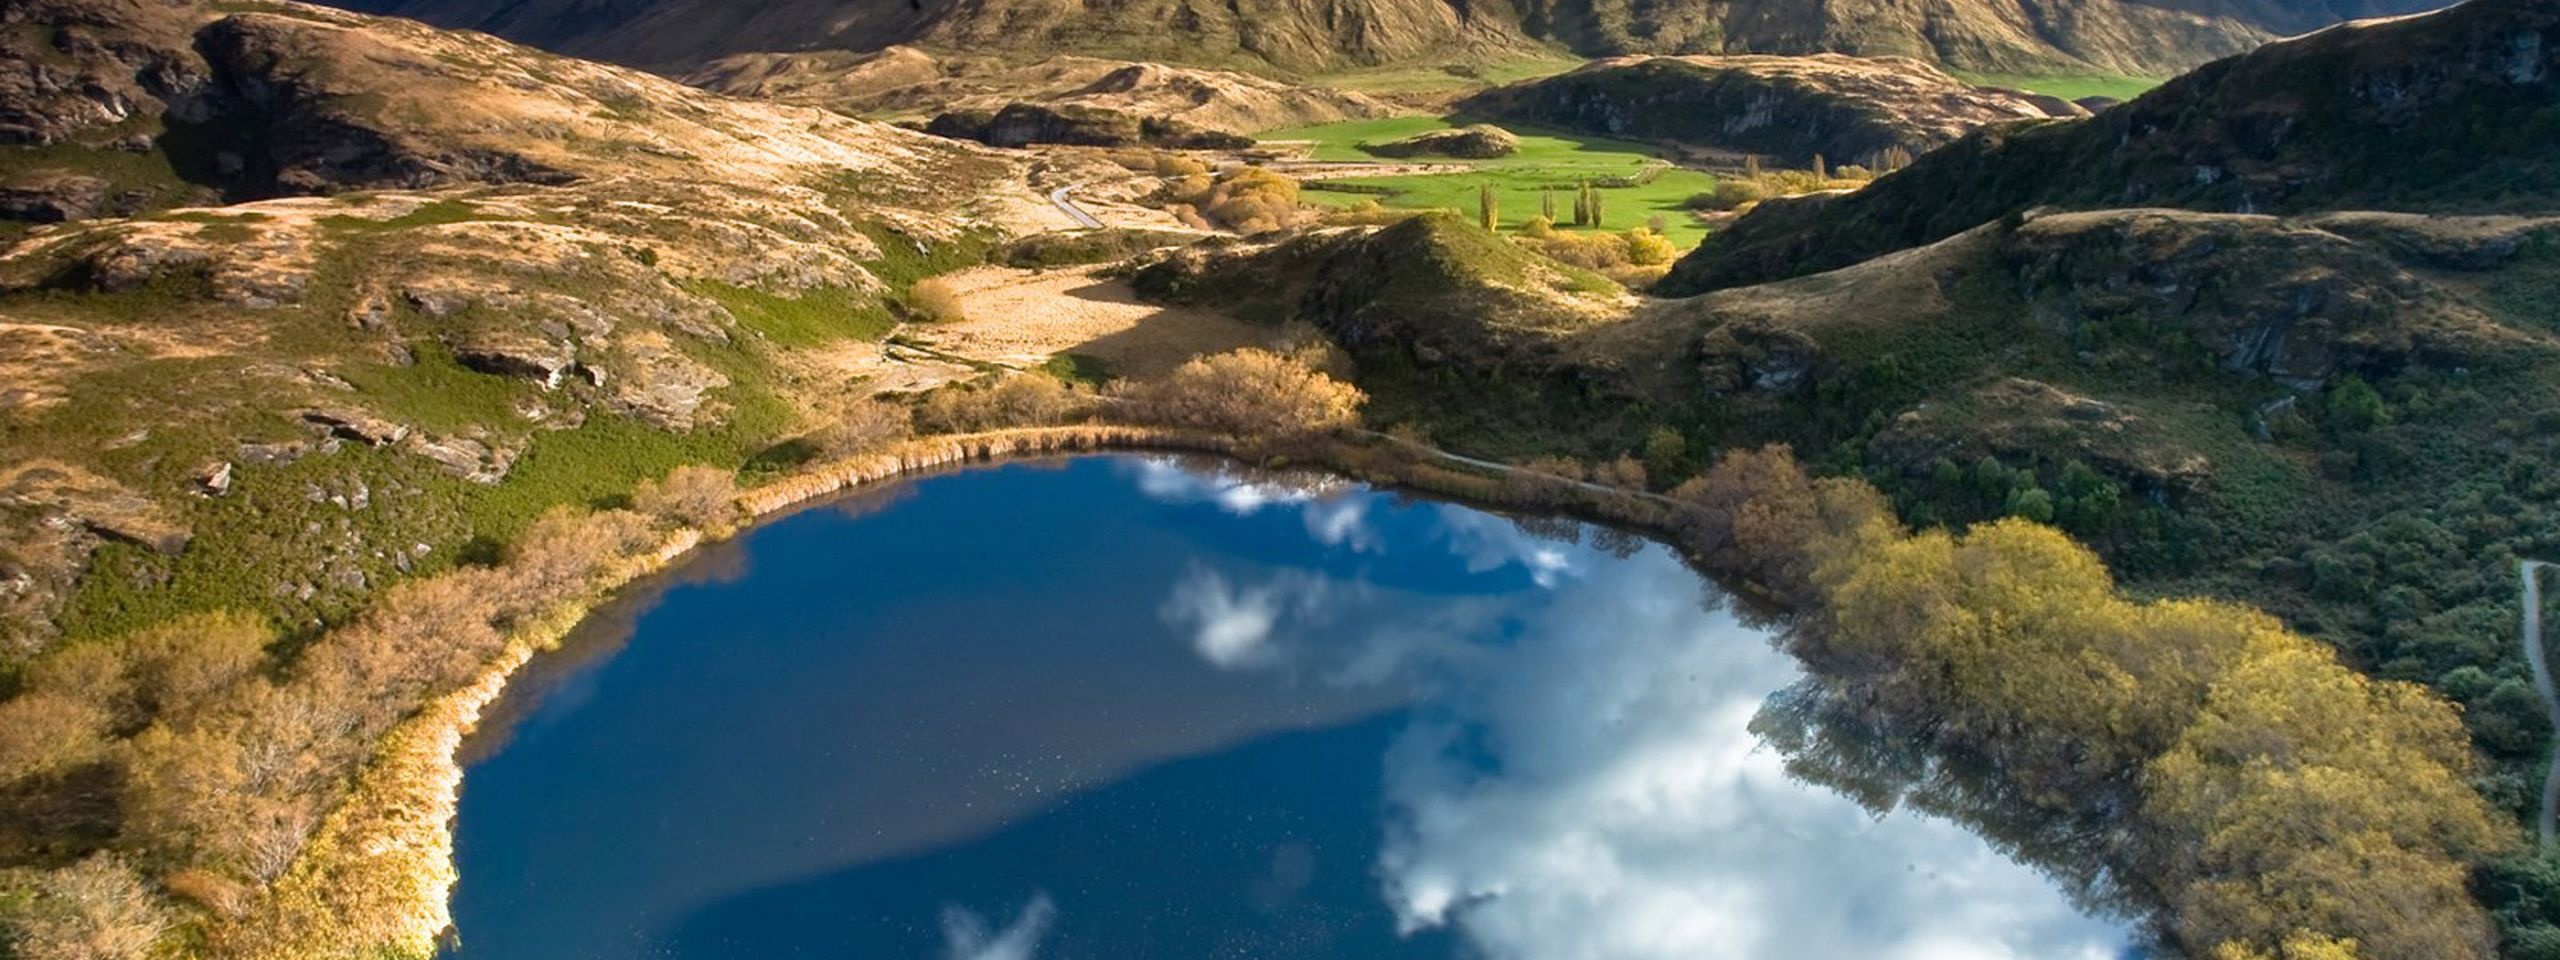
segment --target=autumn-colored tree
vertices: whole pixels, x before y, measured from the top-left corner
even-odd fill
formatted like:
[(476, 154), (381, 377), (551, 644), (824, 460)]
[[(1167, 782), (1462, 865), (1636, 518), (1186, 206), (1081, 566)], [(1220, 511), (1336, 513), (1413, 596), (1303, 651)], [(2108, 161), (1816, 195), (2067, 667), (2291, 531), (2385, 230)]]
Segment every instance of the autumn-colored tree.
[(180, 717), (211, 704), (219, 694), (257, 671), (266, 664), (266, 647), (275, 638), (271, 628), (257, 617), (234, 610), (186, 616), (122, 639), (130, 695), (139, 717)]
[(154, 948), (172, 923), (169, 914), (132, 868), (115, 855), (100, 853), (72, 865), (42, 874), (15, 924), (15, 941), (9, 955), (20, 960), (139, 960), (154, 955)]
[(1246, 349), (1192, 360), (1160, 382), (1132, 387), (1124, 397), (1134, 415), (1151, 422), (1206, 429), (1248, 437), (1283, 437), (1331, 430), (1357, 424), (1358, 410), (1367, 397), (1357, 388), (1333, 379), (1302, 359), (1265, 350)]
[(1623, 455), (1613, 459), (1593, 464), (1590, 473), (1590, 481), (1601, 485), (1639, 491), (1647, 489), (1649, 478), (1644, 464), (1631, 455)]
[(1188, 177), (1167, 189), (1179, 215), (1185, 215), (1199, 227), (1222, 227), (1249, 235), (1287, 227), (1297, 222), (1300, 187), (1296, 180), (1262, 167), (1243, 166), (1212, 177), (1204, 175)]
[(987, 384), (954, 384), (931, 392), (914, 414), (916, 425), (932, 433), (964, 433), (1011, 427), (1050, 426), (1083, 418), (1092, 411), (1093, 396), (1055, 378), (1041, 373), (1017, 373)]
[(2228, 942), (2217, 945), (2206, 960), (2363, 960), (2356, 941), (2307, 932), (2297, 932), (2285, 936), (2280, 944), (2272, 950), (2262, 950), (2242, 943)]
[(2372, 679), (2338, 662), (2329, 650), (2269, 622), (2252, 632), (2243, 658), (2215, 682), (2200, 713), (2173, 746), (2144, 769), (2146, 841), (2172, 891), (2177, 935), (2194, 948), (2233, 943), (2264, 951), (2305, 931), (2353, 940), (2362, 960), (2495, 957), (2496, 930), (2468, 893), (2469, 861), (2511, 847), (2511, 831), (2470, 787), (2473, 753), (2458, 716), (2450, 706), (2415, 684)]
[(740, 515), (738, 486), (733, 471), (702, 465), (684, 465), (676, 468), (662, 479), (642, 482), (632, 495), (632, 506), (638, 511), (679, 525), (708, 530), (725, 530), (736, 522)]
[(805, 439), (825, 456), (841, 457), (870, 451), (909, 437), (913, 431), (910, 411), (904, 406), (865, 396), (843, 402), (825, 417), (818, 428), (810, 432)]
[(928, 322), (943, 323), (961, 323), (968, 319), (966, 304), (957, 283), (947, 277), (931, 277), (916, 282), (911, 289), (908, 302), (917, 318)]
[(1624, 236), (1628, 261), (1635, 266), (1657, 266), (1670, 263), (1676, 256), (1677, 250), (1668, 238), (1655, 231), (1643, 228), (1636, 228), (1628, 231)]
[(98, 759), (106, 751), (110, 717), (105, 709), (89, 701), (64, 694), (38, 691), (23, 693), (0, 704), (0, 787), (30, 778), (55, 774)]

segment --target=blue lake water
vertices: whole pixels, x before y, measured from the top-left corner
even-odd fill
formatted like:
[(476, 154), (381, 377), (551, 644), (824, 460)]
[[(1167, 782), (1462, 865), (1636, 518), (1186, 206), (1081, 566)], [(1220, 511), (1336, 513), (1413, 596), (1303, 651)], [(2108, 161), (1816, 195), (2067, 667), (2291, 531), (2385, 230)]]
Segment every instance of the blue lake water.
[(2125, 924), (2080, 911), (2049, 881), (1952, 822), (1903, 810), (1881, 816), (1786, 772), (1787, 758), (1748, 729), (1765, 700), (1800, 677), (1797, 666), (1665, 549), (1571, 523), (1532, 523), (1310, 478), (1244, 477), (1214, 465), (1158, 458), (1091, 457), (930, 476), (778, 520), (707, 552), (601, 615), (527, 671), (471, 746), (458, 826), (457, 947), (459, 960), (830, 958), (844, 960), (1199, 960), (1206, 958), (2101, 960), (2126, 953)]

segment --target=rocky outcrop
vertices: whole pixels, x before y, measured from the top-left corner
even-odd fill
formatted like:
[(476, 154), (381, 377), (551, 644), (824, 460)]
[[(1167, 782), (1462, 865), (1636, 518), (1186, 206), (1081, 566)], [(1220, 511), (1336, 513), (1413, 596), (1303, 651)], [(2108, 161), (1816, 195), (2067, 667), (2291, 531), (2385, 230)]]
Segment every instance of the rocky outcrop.
[(0, 144), (45, 145), (87, 142), (102, 146), (108, 138), (130, 135), (132, 125), (157, 117), (166, 99), (184, 95), (204, 83), (204, 68), (192, 52), (188, 23), (168, 15), (168, 4), (155, 0), (27, 0), (0, 7)]
[(1401, 159), (1414, 158), (1493, 159), (1512, 155), (1518, 148), (1518, 138), (1510, 132), (1489, 124), (1472, 124), (1452, 129), (1429, 131), (1392, 141), (1360, 144), (1360, 149), (1376, 156)]
[(1663, 141), (1736, 153), (1766, 155), (1800, 167), (1819, 154), (1835, 164), (1876, 164), (1890, 151), (1915, 157), (1983, 126), (2011, 121), (2087, 115), (2068, 103), (2015, 91), (1976, 87), (1919, 60), (1822, 55), (1809, 57), (1715, 56), (1628, 57), (1597, 61), (1570, 72), (1490, 90), (1460, 102), (1461, 109), (1478, 115), (1537, 123), (1620, 138)]
[(213, 135), (210, 163), (235, 196), (307, 194), (362, 187), (422, 188), (451, 183), (567, 183), (576, 176), (507, 149), (450, 143), (412, 135), (378, 112), (371, 87), (350, 76), (356, 63), (368, 70), (398, 70), (421, 55), (384, 46), (365, 34), (285, 16), (238, 14), (213, 21), (198, 32), (194, 45), (206, 64), (210, 79), (200, 91), (173, 104), (173, 117)]
[(1254, 144), (1250, 137), (1199, 128), (1181, 121), (1096, 108), (1013, 102), (991, 113), (973, 110), (945, 112), (926, 123), (925, 132), (944, 137), (972, 140), (998, 147), (1015, 148), (1041, 144), (1099, 147), (1144, 147), (1189, 150), (1238, 150)]

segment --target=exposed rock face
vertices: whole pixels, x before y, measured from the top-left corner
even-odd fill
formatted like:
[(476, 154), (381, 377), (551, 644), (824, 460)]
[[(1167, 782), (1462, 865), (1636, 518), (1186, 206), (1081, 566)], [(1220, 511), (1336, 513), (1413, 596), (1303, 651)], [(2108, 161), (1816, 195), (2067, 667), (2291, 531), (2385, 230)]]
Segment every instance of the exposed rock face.
[(213, 138), (212, 171), (239, 196), (308, 194), (353, 187), (426, 187), (449, 183), (567, 183), (574, 175), (506, 149), (453, 144), (415, 136), (373, 111), (365, 94), (374, 89), (351, 69), (427, 72), (428, 59), (414, 51), (384, 45), (364, 33), (283, 16), (240, 14), (213, 21), (197, 33), (195, 48), (204, 59), (211, 79), (200, 91), (173, 104), (173, 119), (203, 130)]
[(404, 450), (433, 461), (448, 472), (474, 483), (493, 484), (503, 479), (521, 452), (521, 444), (491, 444), (482, 439), (469, 437), (438, 438), (420, 434), (410, 434), (403, 443)]
[(937, 116), (923, 128), (936, 136), (973, 140), (997, 147), (1016, 148), (1037, 144), (1107, 147), (1150, 147), (1164, 149), (1232, 150), (1253, 145), (1249, 137), (1198, 128), (1184, 122), (1087, 107), (1048, 105), (1014, 102), (990, 114), (974, 111), (952, 111)]
[(567, 343), (550, 340), (533, 331), (489, 331), (469, 336), (453, 345), (454, 357), (464, 366), (481, 372), (532, 380), (547, 389), (557, 388), (576, 362), (575, 352)]
[(1362, 94), (1290, 83), (1245, 73), (1076, 56), (1056, 56), (1024, 66), (1018, 59), (930, 54), (906, 45), (867, 53), (756, 53), (724, 57), (686, 75), (688, 82), (723, 93), (865, 113), (992, 112), (1014, 102), (1095, 108), (1175, 120), (1208, 129), (1247, 135), (1263, 130), (1389, 115), (1395, 108)]
[(55, 144), (75, 141), (92, 132), (115, 128), (158, 113), (165, 98), (185, 94), (204, 83), (204, 69), (190, 49), (191, 37), (184, 20), (168, 14), (180, 4), (165, 0), (93, 0), (79, 3), (31, 0), (0, 6), (0, 144)]
[(763, 51), (826, 49), (869, 51), (897, 44), (976, 52), (1078, 53), (1181, 63), (1255, 62), (1301, 72), (1355, 65), (1420, 62), (1537, 45), (1561, 46), (1589, 56), (1640, 53), (1841, 53), (1924, 57), (1977, 70), (2019, 72), (2071, 69), (2150, 75), (2174, 72), (2277, 36), (2316, 28), (2342, 18), (2441, 7), (2440, 0), (1841, 0), (1708, 0), (1678, 4), (1627, 3), (1620, 0), (1350, 0), (1328, 3), (1258, 0), (1203, 5), (1171, 0), (1120, 0), (1105, 4), (1057, 4), (1028, 0), (791, 0), (744, 4), (714, 0), (632, 0), (604, 5), (582, 0), (347, 0), (363, 9), (491, 32), (569, 53), (665, 69), (686, 69), (726, 55)]
[(1381, 157), (1398, 158), (1441, 157), (1463, 159), (1492, 159), (1511, 155), (1518, 150), (1518, 138), (1510, 132), (1489, 124), (1473, 124), (1453, 129), (1429, 131), (1393, 141), (1359, 145), (1362, 150)]
[(1858, 192), (1819, 202), (1765, 205), (1714, 236), (1674, 268), (1662, 289), (1683, 294), (1817, 272), (1932, 241), (2039, 206), (2078, 208), (2166, 206), (2209, 211), (2287, 213), (2327, 209), (2378, 209), (2432, 212), (2546, 211), (2560, 208), (2560, 161), (2546, 132), (2560, 115), (2560, 6), (2541, 0), (2476, 0), (2436, 14), (2335, 28), (2208, 65), (2090, 120), (1983, 129)]
[(1811, 57), (1729, 56), (1629, 57), (1597, 61), (1567, 73), (1487, 91), (1460, 102), (1470, 112), (1631, 139), (1660, 140), (1776, 157), (1801, 166), (1818, 153), (1835, 163), (1863, 163), (1892, 148), (1918, 155), (1992, 123), (2086, 114), (2074, 106), (2018, 92), (1978, 88), (1918, 60), (1824, 55)]

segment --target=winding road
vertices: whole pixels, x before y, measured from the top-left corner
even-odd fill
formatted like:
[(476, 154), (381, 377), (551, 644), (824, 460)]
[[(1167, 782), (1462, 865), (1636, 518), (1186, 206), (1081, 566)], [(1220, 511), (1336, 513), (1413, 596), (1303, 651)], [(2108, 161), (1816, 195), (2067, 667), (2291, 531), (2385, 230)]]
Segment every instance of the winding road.
[[(2544, 703), (2549, 720), (2555, 731), (2560, 731), (2560, 691), (2556, 691), (2552, 673), (2541, 635), (2541, 595), (2539, 571), (2551, 565), (2541, 561), (2521, 561), (2523, 637), (2532, 678)], [(2555, 842), (2555, 833), (2560, 833), (2560, 738), (2554, 738), (2554, 754), (2546, 776), (2539, 817), (2539, 838), (2542, 850), (2551, 851)]]
[(1069, 191), (1079, 184), (1071, 184), (1058, 187), (1048, 193), (1048, 199), (1056, 208), (1078, 224), (1081, 229), (1102, 229), (1105, 224), (1078, 205), (1069, 195)]

